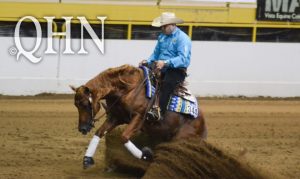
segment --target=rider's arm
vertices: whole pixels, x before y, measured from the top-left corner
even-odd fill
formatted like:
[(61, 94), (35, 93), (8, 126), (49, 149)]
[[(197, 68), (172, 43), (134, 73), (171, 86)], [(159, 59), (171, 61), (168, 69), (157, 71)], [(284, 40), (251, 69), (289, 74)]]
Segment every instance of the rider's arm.
[(177, 44), (176, 42), (175, 48), (177, 56), (173, 57), (175, 58), (171, 58), (167, 60), (166, 59), (166, 63), (169, 67), (174, 68), (182, 67), (186, 68), (188, 67), (190, 63), (191, 49), (191, 43), (190, 38), (182, 36), (184, 37), (179, 38)]

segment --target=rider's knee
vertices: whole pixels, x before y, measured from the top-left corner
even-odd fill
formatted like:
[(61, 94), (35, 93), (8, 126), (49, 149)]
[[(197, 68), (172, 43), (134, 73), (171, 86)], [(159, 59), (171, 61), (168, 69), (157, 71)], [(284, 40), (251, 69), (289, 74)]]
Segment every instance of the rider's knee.
[(173, 89), (175, 85), (174, 86), (173, 82), (164, 82), (162, 85), (160, 90), (163, 91), (170, 90), (168, 89)]
[(173, 81), (164, 81), (162, 84), (162, 86), (172, 86), (177, 83)]

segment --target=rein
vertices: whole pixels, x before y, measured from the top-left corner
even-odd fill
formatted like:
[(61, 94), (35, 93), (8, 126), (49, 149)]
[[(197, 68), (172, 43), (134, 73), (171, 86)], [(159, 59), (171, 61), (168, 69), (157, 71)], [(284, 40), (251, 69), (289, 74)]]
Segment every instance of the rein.
[[(97, 122), (98, 121), (103, 117), (110, 112), (114, 105), (119, 101), (121, 97), (118, 97), (113, 103), (106, 111), (106, 112), (99, 116), (100, 117), (94, 118), (93, 119), (93, 123)], [(93, 108), (92, 110), (92, 116), (93, 114)]]

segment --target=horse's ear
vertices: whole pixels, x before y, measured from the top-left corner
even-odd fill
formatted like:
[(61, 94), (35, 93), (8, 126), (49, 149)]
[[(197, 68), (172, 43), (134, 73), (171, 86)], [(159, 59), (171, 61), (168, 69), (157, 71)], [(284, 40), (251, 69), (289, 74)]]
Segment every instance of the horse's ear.
[(70, 88), (75, 92), (76, 92), (77, 88), (72, 85), (69, 85)]

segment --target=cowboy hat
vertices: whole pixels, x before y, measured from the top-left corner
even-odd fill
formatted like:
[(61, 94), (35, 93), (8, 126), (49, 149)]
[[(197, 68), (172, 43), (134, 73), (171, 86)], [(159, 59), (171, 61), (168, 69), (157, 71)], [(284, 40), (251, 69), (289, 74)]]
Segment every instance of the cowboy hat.
[(164, 25), (171, 24), (180, 24), (184, 22), (182, 19), (176, 17), (175, 14), (176, 13), (168, 12), (163, 12), (160, 17), (155, 18), (152, 22), (152, 26), (156, 27), (160, 27)]

